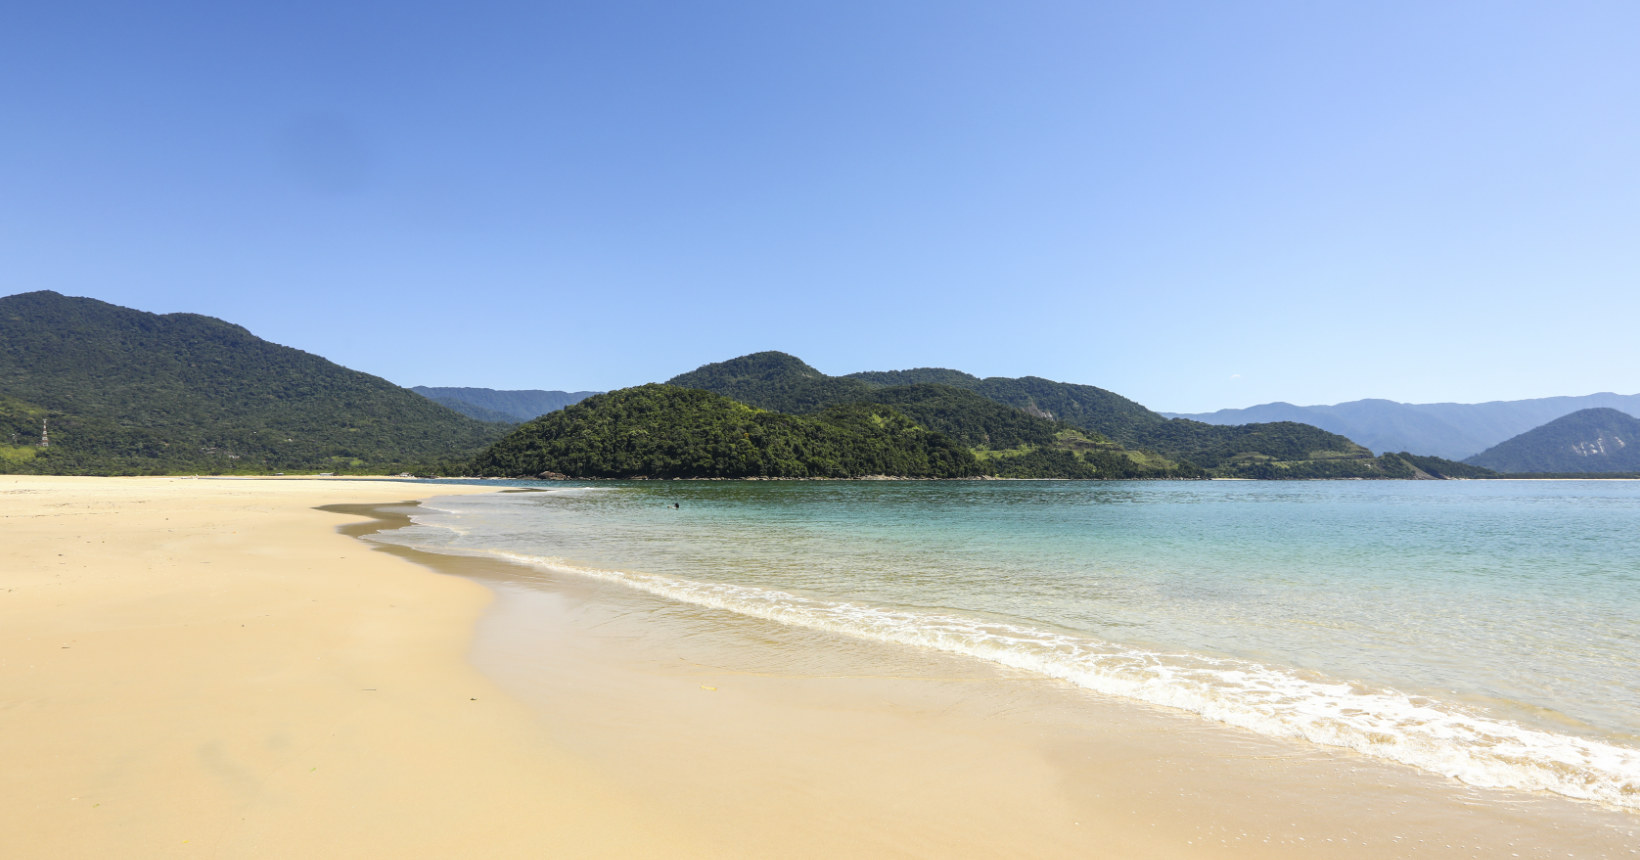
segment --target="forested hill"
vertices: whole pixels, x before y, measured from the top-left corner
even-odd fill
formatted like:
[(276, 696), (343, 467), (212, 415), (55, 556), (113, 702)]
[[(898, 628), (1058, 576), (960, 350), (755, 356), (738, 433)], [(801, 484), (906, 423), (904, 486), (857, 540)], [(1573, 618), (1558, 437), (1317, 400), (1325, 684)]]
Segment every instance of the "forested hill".
[[(0, 456), (2, 471), (84, 474), (370, 470), (378, 472), (471, 455), (501, 435), (505, 428), (469, 419), (408, 390), (304, 352), (259, 339), (240, 326), (196, 314), (154, 314), (52, 292), (34, 292), (0, 298)], [(43, 428), (49, 445), (40, 446)]]
[(668, 385), (706, 390), (761, 409), (794, 414), (812, 413), (838, 404), (861, 401), (876, 386), (848, 378), (827, 376), (794, 356), (780, 352), (766, 351), (706, 365), (668, 380)]
[(845, 478), (878, 475), (933, 478), (971, 477), (982, 473), (973, 453), (944, 435), (922, 428), (890, 407), (863, 404), (839, 406), (802, 416), (760, 410), (703, 390), (653, 384), (598, 395), (523, 425), (477, 457), (473, 471), (482, 476), (531, 476), (549, 473), (591, 478), (741, 478), (750, 477)]
[(1094, 386), (1055, 382), (1038, 377), (1009, 378), (997, 377), (981, 378), (959, 371), (941, 368), (920, 368), (915, 370), (855, 373), (846, 377), (871, 384), (895, 386), (918, 383), (937, 383), (968, 389), (986, 398), (1039, 416), (1058, 420), (1087, 431), (1098, 433), (1122, 444), (1141, 445), (1142, 430), (1166, 419), (1138, 403), (1114, 393)]
[(1505, 441), (1465, 461), (1470, 464), (1509, 473), (1583, 473), (1640, 472), (1640, 419), (1611, 408), (1594, 408), (1577, 411)]
[(865, 393), (861, 401), (892, 406), (924, 427), (947, 435), (967, 446), (975, 448), (1012, 449), (1020, 446), (1053, 444), (1063, 425), (993, 401), (969, 390), (941, 384), (916, 384), (874, 389)]
[[(1411, 477), (1415, 472), (1402, 461), (1382, 459), (1346, 438), (1309, 425), (1290, 422), (1222, 427), (1184, 419), (1169, 419), (1129, 399), (1097, 387), (1058, 382), (1037, 377), (984, 379), (956, 370), (936, 368), (858, 373), (840, 377), (830, 377), (792, 356), (767, 351), (713, 364), (674, 378), (672, 384), (703, 388), (764, 409), (802, 413), (841, 403), (891, 399), (884, 391), (905, 390), (907, 386), (932, 385), (966, 390), (992, 402), (1075, 429), (1115, 447), (1151, 452), (1166, 460), (1204, 468), (1223, 476), (1256, 477)], [(913, 416), (917, 406), (895, 404)]]
[(600, 392), (588, 391), (571, 392), (538, 390), (498, 390), (485, 388), (413, 386), (411, 390), (472, 418), (493, 422), (523, 422), (563, 408)]

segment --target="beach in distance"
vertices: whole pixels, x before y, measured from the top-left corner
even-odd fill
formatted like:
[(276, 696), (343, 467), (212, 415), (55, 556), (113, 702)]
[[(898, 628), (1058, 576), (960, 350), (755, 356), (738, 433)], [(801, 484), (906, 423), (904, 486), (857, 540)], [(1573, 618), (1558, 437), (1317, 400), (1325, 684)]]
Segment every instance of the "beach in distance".
[(0, 501), (0, 833), (14, 856), (1119, 857), (1633, 857), (1640, 842), (1640, 685), (1634, 667), (1634, 482), (1433, 483), (701, 482), (561, 482), (1, 477)]

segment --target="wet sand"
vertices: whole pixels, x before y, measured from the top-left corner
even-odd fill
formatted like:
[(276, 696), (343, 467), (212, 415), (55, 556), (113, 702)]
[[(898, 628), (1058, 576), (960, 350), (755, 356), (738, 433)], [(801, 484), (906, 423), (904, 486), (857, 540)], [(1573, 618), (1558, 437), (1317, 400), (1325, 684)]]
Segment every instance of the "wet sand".
[(390, 551), (485, 583), (499, 595), (479, 625), (472, 660), (511, 694), (537, 708), (558, 744), (592, 761), (625, 787), (693, 820), (715, 853), (731, 856), (1111, 857), (1640, 857), (1640, 817), (1547, 795), (1477, 789), (1408, 768), (1302, 742), (1267, 738), (1169, 710), (1098, 696), (1067, 684), (952, 656), (804, 630), (659, 598), (608, 583), (481, 558), (433, 555), (394, 547)]
[(1250, 857), (1635, 857), (1640, 820), (1557, 798), (1476, 790), (1393, 765), (1225, 729), (1193, 717), (1094, 697), (1069, 686), (956, 658), (802, 631), (500, 562), (375, 548), (352, 536), (404, 522), (404, 500), (491, 488), (364, 481), (0, 478), (0, 831), (7, 856), (237, 856)]

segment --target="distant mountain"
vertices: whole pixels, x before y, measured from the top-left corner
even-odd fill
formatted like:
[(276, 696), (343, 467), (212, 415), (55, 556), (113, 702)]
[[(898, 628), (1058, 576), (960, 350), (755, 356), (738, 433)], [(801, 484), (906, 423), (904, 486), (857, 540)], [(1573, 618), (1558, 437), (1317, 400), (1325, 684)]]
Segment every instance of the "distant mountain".
[(1640, 472), (1640, 419), (1612, 408), (1593, 408), (1574, 412), (1510, 439), (1468, 459), (1468, 463), (1507, 473), (1581, 473)]
[(556, 411), (598, 393), (591, 391), (570, 392), (535, 390), (497, 390), (485, 388), (416, 386), (409, 389), (470, 417), (483, 421), (519, 423)]
[(0, 471), (81, 474), (372, 470), (378, 472), (454, 458), (465, 459), (502, 434), (504, 428), (475, 421), (379, 378), (342, 367), (317, 356), (259, 339), (242, 327), (208, 317), (184, 313), (159, 315), (50, 292), (33, 292), (0, 298)]
[[(760, 408), (802, 414), (842, 403), (881, 400), (886, 396), (921, 397), (908, 389), (928, 385), (965, 390), (1083, 435), (1086, 442), (1124, 451), (1131, 462), (1146, 461), (1157, 467), (1183, 465), (1205, 468), (1226, 476), (1265, 477), (1413, 477), (1414, 471), (1405, 461), (1373, 458), (1370, 452), (1345, 437), (1300, 423), (1284, 422), (1238, 426), (1219, 426), (1193, 421), (1169, 419), (1133, 401), (1103, 389), (1033, 377), (983, 379), (955, 370), (938, 368), (858, 373), (840, 377), (827, 376), (791, 355), (767, 351), (716, 363), (673, 378), (670, 384), (708, 390)], [(947, 402), (951, 414), (968, 422), (972, 413)], [(912, 415), (917, 407), (909, 403), (894, 403)], [(902, 395), (884, 395), (882, 391), (903, 390)], [(937, 398), (950, 401), (949, 391)]]
[(1259, 421), (1301, 421), (1348, 437), (1375, 451), (1411, 451), (1455, 460), (1468, 457), (1533, 428), (1581, 409), (1605, 407), (1640, 416), (1640, 395), (1602, 393), (1576, 397), (1557, 397), (1472, 404), (1445, 403), (1410, 404), (1378, 399), (1361, 400), (1325, 406), (1301, 406), (1280, 402), (1210, 413), (1169, 415), (1216, 424), (1235, 424)]

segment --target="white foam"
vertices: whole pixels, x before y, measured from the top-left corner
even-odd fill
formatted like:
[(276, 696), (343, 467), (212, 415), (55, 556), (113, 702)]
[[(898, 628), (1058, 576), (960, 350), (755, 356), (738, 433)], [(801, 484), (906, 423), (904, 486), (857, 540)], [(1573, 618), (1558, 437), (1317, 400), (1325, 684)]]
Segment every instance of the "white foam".
[(1182, 710), (1265, 735), (1303, 739), (1409, 765), (1481, 787), (1544, 791), (1630, 810), (1640, 810), (1640, 750), (1575, 736), (1537, 730), (1389, 689), (1373, 689), (1240, 660), (1132, 649), (1096, 639), (952, 614), (811, 599), (775, 590), (571, 565), (557, 559), (491, 550), (492, 555), (531, 566), (616, 582), (659, 596), (795, 626), (972, 657), (1066, 681), (1097, 692)]

